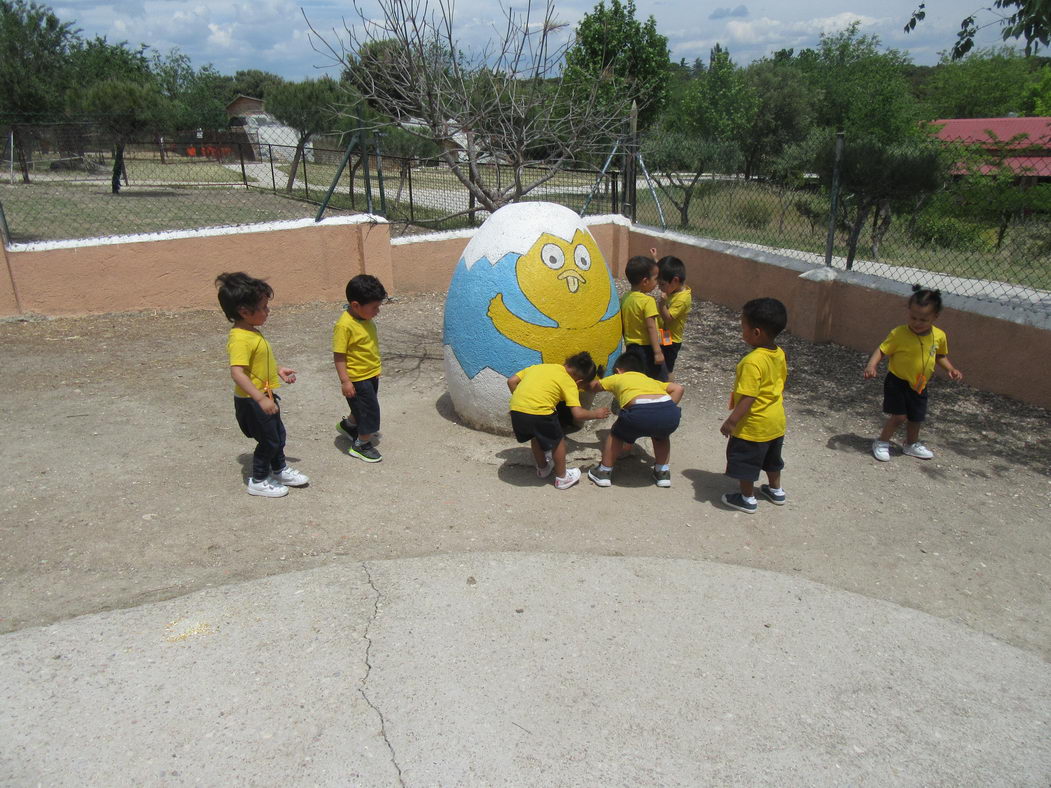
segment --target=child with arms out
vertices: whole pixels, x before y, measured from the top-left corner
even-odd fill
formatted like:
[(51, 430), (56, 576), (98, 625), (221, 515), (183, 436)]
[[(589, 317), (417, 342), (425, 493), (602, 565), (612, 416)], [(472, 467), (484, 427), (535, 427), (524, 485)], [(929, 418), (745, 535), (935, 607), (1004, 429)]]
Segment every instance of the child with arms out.
[(371, 441), (380, 428), (380, 410), (378, 391), (382, 367), (376, 328), (374, 321), (387, 294), (379, 280), (372, 275), (362, 274), (351, 279), (346, 286), (347, 309), (343, 312), (333, 328), (332, 348), (334, 365), (339, 379), (342, 393), (350, 407), (351, 417), (341, 419), (336, 428), (352, 441), (347, 454), (370, 463), (380, 462), (382, 457)]
[(611, 487), (613, 465), (625, 447), (630, 446), (641, 437), (649, 437), (652, 441), (655, 463), (651, 474), (657, 487), (670, 487), (670, 436), (679, 426), (681, 412), (678, 404), (685, 390), (680, 384), (655, 380), (642, 373), (642, 360), (634, 354), (624, 353), (614, 363), (614, 375), (595, 380), (591, 385), (593, 391), (605, 390), (613, 392), (621, 409), (603, 447), (601, 464), (588, 472), (589, 480), (601, 487)]
[(892, 330), (870, 357), (863, 372), (864, 379), (876, 378), (878, 364), (885, 357), (889, 358), (887, 374), (884, 381), (883, 411), (888, 417), (879, 436), (872, 444), (872, 454), (879, 461), (890, 461), (890, 441), (902, 423), (906, 423), (906, 444), (901, 448), (904, 454), (921, 459), (931, 459), (934, 455), (919, 439), (920, 426), (926, 417), (928, 400), (927, 383), (937, 367), (941, 367), (953, 381), (961, 381), (964, 375), (949, 361), (946, 334), (933, 324), (942, 310), (941, 291), (924, 289), (915, 284), (907, 305), (908, 321)]
[(657, 286), (658, 265), (651, 257), (636, 256), (629, 259), (625, 268), (625, 276), (631, 286), (631, 291), (623, 296), (620, 303), (622, 327), (626, 351), (638, 354), (644, 361), (646, 374), (660, 380), (666, 380), (665, 358), (660, 342), (658, 324), (659, 313), (655, 299), (648, 294)]
[(786, 423), (783, 402), (783, 390), (787, 375), (785, 353), (774, 341), (787, 325), (787, 311), (779, 299), (759, 298), (747, 302), (742, 309), (741, 322), (743, 340), (753, 348), (737, 365), (731, 404), (732, 412), (720, 427), (720, 432), (728, 438), (726, 475), (739, 481), (739, 491), (722, 495), (722, 500), (728, 507), (752, 514), (758, 509), (753, 487), (762, 470), (766, 472), (769, 483), (759, 487), (764, 496), (774, 504), (783, 505), (787, 497), (781, 486), (781, 472), (784, 466), (782, 451)]
[(235, 417), (242, 432), (257, 442), (253, 457), (252, 473), (247, 482), (247, 492), (251, 495), (266, 497), (281, 497), (288, 494), (290, 486), (300, 487), (309, 483), (308, 477), (286, 464), (284, 452), (286, 435), (275, 390), (282, 383), (295, 383), (295, 370), (277, 365), (271, 347), (259, 330), (268, 318), (273, 290), (267, 283), (241, 272), (220, 274), (216, 279), (219, 303), (226, 317), (233, 325), (229, 332), (227, 346), (231, 376), (235, 385), (234, 395)]
[(656, 301), (661, 323), (662, 352), (669, 375), (673, 372), (677, 357), (681, 348), (686, 321), (692, 306), (692, 293), (690, 288), (685, 285), (686, 277), (685, 266), (679, 258), (672, 256), (665, 256), (658, 262), (658, 286), (663, 296)]
[(566, 469), (566, 450), (563, 430), (557, 413), (558, 403), (565, 402), (575, 420), (603, 419), (611, 413), (606, 407), (589, 410), (580, 407), (579, 392), (593, 381), (599, 371), (589, 353), (581, 352), (566, 359), (564, 364), (538, 364), (523, 369), (506, 380), (511, 396), (509, 408), (512, 426), (516, 439), (521, 443), (530, 442), (538, 478), (546, 478), (554, 471), (554, 486), (561, 491), (575, 485), (581, 475), (579, 469)]

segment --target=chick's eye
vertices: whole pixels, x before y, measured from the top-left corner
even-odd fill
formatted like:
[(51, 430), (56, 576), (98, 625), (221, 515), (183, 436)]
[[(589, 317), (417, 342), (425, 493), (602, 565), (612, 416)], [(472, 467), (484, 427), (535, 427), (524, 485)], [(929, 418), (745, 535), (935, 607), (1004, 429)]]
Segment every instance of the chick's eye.
[(550, 243), (544, 245), (541, 250), (541, 258), (544, 264), (552, 270), (556, 270), (564, 266), (565, 262), (565, 254), (561, 247), (555, 244)]
[(591, 265), (591, 259), (590, 254), (586, 247), (582, 245), (577, 245), (574, 251), (575, 262), (578, 268), (582, 270), (588, 270)]

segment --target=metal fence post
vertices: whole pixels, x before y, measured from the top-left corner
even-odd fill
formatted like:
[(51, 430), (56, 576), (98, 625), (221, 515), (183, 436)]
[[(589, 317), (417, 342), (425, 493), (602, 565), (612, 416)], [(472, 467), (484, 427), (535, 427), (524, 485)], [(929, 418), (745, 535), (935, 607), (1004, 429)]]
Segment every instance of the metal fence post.
[(273, 145), (268, 143), (268, 148), (269, 158), (272, 180), (272, 189), (274, 194), (276, 194), (276, 175), (274, 167), (273, 158)]
[(301, 158), (301, 162), (303, 170), (303, 175), (305, 194), (305, 198), (309, 201), (309, 187), (307, 171), (306, 153), (305, 144), (304, 146)]
[(414, 222), (414, 205), (413, 188), (412, 179), (413, 161), (410, 157), (408, 164), (408, 179), (409, 201), (409, 214), (410, 222)]
[(835, 235), (836, 218), (838, 207), (838, 198), (841, 162), (844, 143), (844, 131), (839, 131), (836, 135), (830, 199), (830, 205), (826, 243), (825, 266), (831, 266)]
[(237, 144), (243, 181), (246, 191), (249, 187), (247, 177), (243, 146), (242, 142), (238, 141)]

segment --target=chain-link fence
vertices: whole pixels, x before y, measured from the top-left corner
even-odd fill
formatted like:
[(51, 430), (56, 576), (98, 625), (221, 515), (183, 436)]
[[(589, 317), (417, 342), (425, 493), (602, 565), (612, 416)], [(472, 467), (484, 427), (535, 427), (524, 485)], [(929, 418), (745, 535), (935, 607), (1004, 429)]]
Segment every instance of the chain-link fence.
[(1015, 139), (1006, 143), (953, 140), (880, 150), (863, 147), (841, 153), (837, 163), (834, 147), (803, 157), (810, 167), (778, 178), (746, 179), (735, 170), (692, 173), (649, 171), (650, 178), (639, 180), (634, 219), (639, 222), (882, 277), (1051, 313), (1051, 143)]
[[(799, 159), (805, 164), (766, 178), (743, 178), (734, 166), (687, 172), (640, 167), (634, 191), (617, 170), (602, 174), (594, 169), (561, 170), (524, 198), (553, 201), (586, 213), (625, 212), (638, 222), (897, 280), (1051, 313), (1051, 148), (1025, 141), (983, 145), (967, 140), (941, 145), (934, 158), (916, 158), (916, 151), (876, 153), (848, 148), (838, 161), (811, 150)], [(436, 161), (390, 157), (336, 137), (316, 138), (302, 147), (277, 142), (275, 130), (239, 128), (224, 132), (190, 132), (127, 143), (122, 167), (114, 171), (114, 145), (88, 124), (54, 124), (7, 130), (2, 140), (4, 177), (0, 189), (0, 228), (9, 243), (73, 239), (254, 223), (348, 212), (375, 212), (402, 226), (445, 229), (478, 225), (487, 214), (448, 166)], [(478, 168), (478, 177), (490, 185), (506, 183), (511, 171), (494, 163)], [(921, 170), (936, 163), (940, 170), (929, 178)], [(520, 172), (524, 182), (545, 172)]]

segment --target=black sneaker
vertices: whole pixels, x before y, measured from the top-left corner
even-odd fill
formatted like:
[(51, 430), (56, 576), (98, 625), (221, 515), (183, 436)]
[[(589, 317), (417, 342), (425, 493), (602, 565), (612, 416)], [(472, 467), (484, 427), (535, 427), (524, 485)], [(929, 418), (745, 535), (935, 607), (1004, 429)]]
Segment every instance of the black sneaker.
[(760, 486), (760, 492), (771, 502), (777, 505), (785, 505), (787, 498), (786, 493), (774, 494), (768, 484), (764, 484)]
[(357, 426), (343, 418), (337, 425), (337, 430), (352, 441), (356, 440), (358, 436)]
[(348, 454), (358, 458), (366, 462), (373, 463), (381, 461), (382, 457), (380, 453), (372, 446), (371, 442), (361, 442), (355, 441), (348, 450)]
[(670, 470), (658, 470), (654, 467), (651, 471), (651, 477), (656, 485), (657, 486), (663, 488), (669, 488), (671, 484)]
[(595, 485), (602, 487), (610, 487), (612, 483), (611, 478), (612, 474), (612, 470), (603, 470), (596, 466), (588, 471), (588, 477)]
[(757, 512), (757, 503), (748, 503), (740, 492), (736, 492), (722, 495), (721, 499), (723, 503), (732, 508), (749, 514)]

